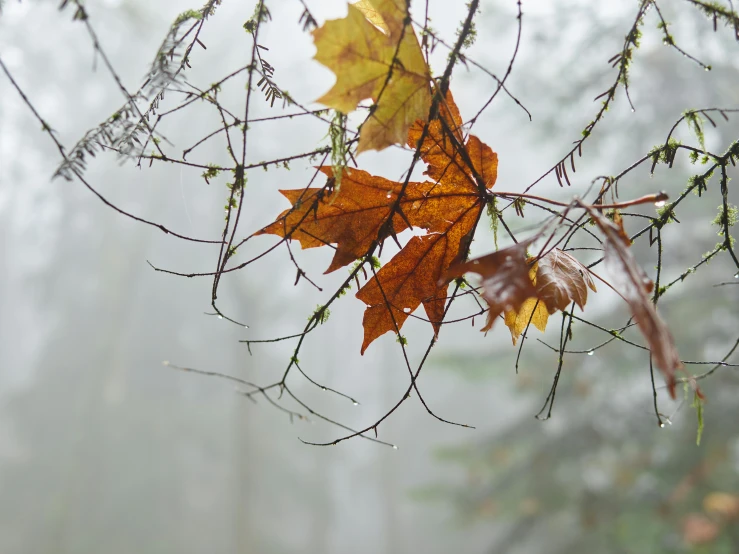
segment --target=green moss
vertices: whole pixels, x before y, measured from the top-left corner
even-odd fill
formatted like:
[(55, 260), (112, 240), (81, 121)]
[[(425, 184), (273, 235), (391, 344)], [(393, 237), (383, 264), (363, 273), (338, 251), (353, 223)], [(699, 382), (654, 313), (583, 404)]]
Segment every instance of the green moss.
[(730, 205), (727, 206), (727, 210), (724, 210), (723, 205), (718, 206), (718, 215), (713, 219), (712, 224), (719, 227), (718, 235), (724, 236), (726, 227), (733, 227), (737, 222), (737, 218), (739, 214), (739, 210), (736, 206)]
[(313, 320), (318, 322), (319, 324), (323, 324), (327, 322), (331, 314), (329, 309), (326, 306), (318, 304), (314, 312), (309, 318), (309, 322)]
[(493, 231), (494, 239), (494, 244), (497, 251), (498, 248), (498, 237), (499, 217), (500, 213), (497, 208), (497, 198), (493, 196), (487, 203), (487, 213), (490, 218), (491, 222), (491, 230)]
[(210, 184), (210, 180), (218, 176), (220, 172), (220, 170), (216, 168), (213, 164), (208, 164), (208, 169), (204, 171), (201, 175), (208, 185)]

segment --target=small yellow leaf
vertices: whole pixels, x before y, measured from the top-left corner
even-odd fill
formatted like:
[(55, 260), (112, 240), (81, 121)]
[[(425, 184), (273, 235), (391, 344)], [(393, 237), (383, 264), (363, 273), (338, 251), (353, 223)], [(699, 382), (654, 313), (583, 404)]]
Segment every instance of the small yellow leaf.
[[(518, 310), (507, 310), (505, 313), (505, 324), (510, 330), (512, 337), (513, 344), (516, 344), (519, 336), (523, 333), (527, 326), (531, 323), (542, 332), (545, 331), (548, 320), (549, 313), (545, 303), (537, 297), (529, 297), (523, 302)], [(529, 272), (529, 279), (536, 288), (537, 282), (538, 263), (534, 263)]]
[(549, 315), (548, 311), (544, 302), (536, 298), (532, 297), (525, 300), (518, 312), (512, 310), (505, 312), (505, 324), (510, 330), (512, 337), (513, 344), (516, 344), (519, 337), (524, 331), (530, 322), (532, 324), (541, 331), (545, 331)]

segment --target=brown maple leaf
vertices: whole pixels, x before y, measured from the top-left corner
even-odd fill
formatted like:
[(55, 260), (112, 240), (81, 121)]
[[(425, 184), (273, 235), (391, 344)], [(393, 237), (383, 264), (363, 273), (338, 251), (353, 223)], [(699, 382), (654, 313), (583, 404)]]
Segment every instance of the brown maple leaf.
[(449, 274), (457, 276), (469, 271), (482, 275), (483, 296), (490, 308), (487, 325), (481, 330), (488, 331), (500, 313), (505, 312), (505, 323), (510, 329), (514, 345), (519, 337), (530, 323), (544, 332), (550, 315), (565, 308), (573, 301), (582, 309), (587, 301), (587, 289), (597, 290), (587, 269), (573, 257), (560, 249), (555, 248), (538, 259), (525, 256), (525, 249), (533, 240), (513, 246), (454, 267)]
[[(332, 271), (362, 257), (391, 234), (397, 234), (411, 226), (424, 229), (428, 234), (413, 237), (377, 274), (360, 289), (356, 296), (368, 305), (364, 317), (364, 336), (362, 354), (372, 341), (386, 332), (399, 330), (410, 314), (422, 304), (437, 334), (444, 314), (447, 284), (439, 283), (451, 265), (465, 258), (478, 220), (486, 201), (485, 191), (494, 185), (497, 174), (497, 155), (475, 136), (464, 137), (461, 118), (451, 95), (447, 93), (420, 146), (421, 157), (428, 165), (426, 173), (434, 181), (398, 183), (357, 170), (346, 169), (340, 189), (329, 192), (315, 188), (281, 191), (293, 204), (293, 208), (282, 213), (277, 220), (255, 234), (274, 234), (300, 242), (303, 249), (335, 243), (336, 253), (327, 271)], [(409, 130), (408, 143), (414, 149), (423, 135), (424, 124), (418, 121)], [(322, 171), (331, 178), (331, 169), (325, 166)]]
[(505, 323), (510, 329), (514, 346), (529, 323), (533, 323), (542, 333), (546, 328), (549, 315), (564, 309), (573, 301), (583, 310), (587, 301), (588, 287), (595, 292), (596, 288), (588, 270), (578, 260), (556, 247), (537, 260), (530, 258), (528, 262), (532, 267), (530, 277), (537, 293), (535, 297), (527, 299), (519, 310), (505, 312)]

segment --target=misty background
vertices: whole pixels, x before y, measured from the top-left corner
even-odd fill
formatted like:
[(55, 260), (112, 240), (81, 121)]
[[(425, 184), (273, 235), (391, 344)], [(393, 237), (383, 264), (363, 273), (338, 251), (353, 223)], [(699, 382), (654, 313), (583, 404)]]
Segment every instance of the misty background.
[[(710, 513), (706, 499), (717, 493), (739, 495), (739, 411), (736, 369), (727, 367), (703, 382), (706, 426), (700, 448), (695, 445), (697, 421), (689, 399), (671, 403), (660, 389), (661, 408), (671, 423), (661, 430), (656, 424), (646, 355), (616, 344), (587, 353), (606, 338), (598, 331), (578, 325), (572, 348), (584, 352), (567, 359), (552, 420), (534, 420), (551, 384), (557, 356), (534, 338), (557, 344), (558, 323), (542, 335), (532, 328), (517, 373), (509, 333), (500, 323), (486, 337), (468, 322), (445, 326), (418, 383), (426, 400), (439, 416), (476, 427), (468, 429), (441, 424), (412, 397), (379, 428), (381, 439), (398, 446), (396, 450), (357, 438), (325, 449), (298, 441), (331, 441), (344, 433), (320, 421), (293, 421), (263, 400), (253, 405), (228, 381), (175, 371), (164, 362), (234, 375), (264, 385), (280, 379), (295, 343), (252, 345), (251, 355), (240, 341), (295, 334), (346, 275), (322, 275), (333, 252), (292, 250), (323, 293), (303, 281), (294, 287), (295, 271), (283, 246), (242, 272), (223, 277), (218, 304), (248, 330), (208, 315), (212, 280), (156, 273), (147, 263), (185, 273), (214, 270), (217, 247), (184, 242), (124, 217), (105, 206), (77, 181), (50, 180), (61, 159), (5, 76), (0, 77), (0, 553), (271, 553), (698, 552), (737, 552), (737, 525), (721, 525), (708, 542), (694, 545), (686, 531), (691, 514)], [(508, 86), (533, 117), (501, 94), (472, 130), (500, 156), (497, 190), (521, 191), (565, 154), (597, 110), (592, 99), (609, 87), (616, 74), (605, 61), (620, 50), (636, 9), (630, 2), (606, 5), (570, 0), (546, 7), (525, 5), (522, 43)], [(619, 172), (662, 141), (686, 108), (739, 107), (739, 47), (730, 34), (681, 4), (666, 9), (678, 44), (713, 67), (709, 73), (663, 44), (656, 19), (648, 16), (631, 75), (634, 114), (622, 95), (585, 149), (571, 189), (559, 189), (553, 176), (535, 190), (565, 199), (584, 191), (595, 176)], [(94, 50), (84, 27), (55, 2), (7, 1), (0, 15), (0, 57), (67, 149), (125, 102)], [(359, 400), (358, 407), (293, 375), (294, 389), (315, 409), (349, 426), (368, 426), (395, 404), (407, 387), (408, 375), (394, 337), (386, 334), (360, 356), (363, 304), (350, 294), (332, 307), (330, 320), (313, 332), (300, 356), (301, 366), (313, 379)], [(225, 176), (204, 183), (199, 170), (161, 164), (140, 169), (109, 154), (91, 160), (86, 174), (97, 190), (123, 209), (186, 235), (217, 240), (222, 232)], [(738, 287), (712, 287), (737, 272), (728, 259), (719, 258), (672, 289), (659, 303), (684, 360), (720, 360), (736, 341)], [(109, 0), (86, 3), (90, 21), (128, 90), (137, 90), (162, 39), (179, 12), (200, 7), (184, 1)], [(307, 106), (333, 84), (332, 72), (314, 61), (311, 36), (301, 30), (299, 1), (269, 2), (273, 20), (259, 32), (278, 84)], [(223, 3), (200, 35), (208, 50), (195, 48), (186, 78), (203, 89), (249, 60), (252, 39), (240, 26), (253, 14), (253, 2)], [(715, 182), (664, 230), (665, 282), (675, 279), (720, 240), (711, 224), (721, 197)], [(277, 189), (305, 187), (314, 165), (303, 159), (287, 170), (249, 171), (242, 233), (258, 230), (289, 206)], [(499, 76), (505, 73), (517, 36), (515, 3), (483, 1), (474, 44), (466, 54)], [(327, 145), (326, 126), (307, 118), (257, 124), (250, 131), (248, 161), (269, 160)], [(697, 169), (681, 158), (673, 169), (637, 170), (619, 185), (622, 200), (664, 189), (676, 197)], [(199, 105), (165, 121), (161, 130), (179, 152), (221, 125), (213, 107)], [(495, 88), (495, 81), (472, 66), (457, 65), (450, 85), (465, 120), (475, 115)], [(629, 314), (617, 297), (600, 286), (585, 315), (608, 329), (622, 326)], [(374, 174), (397, 180), (408, 165), (408, 152), (398, 148), (359, 156), (360, 166)], [(461, 3), (431, 2), (431, 26), (451, 43), (467, 8)], [(739, 116), (706, 131), (707, 149), (722, 153), (739, 132)], [(409, 320), (404, 329), (415, 364), (431, 336), (427, 323)], [(226, 162), (225, 145), (216, 139), (189, 155), (200, 163)], [(308, 3), (320, 22), (346, 15), (345, 1)], [(493, 251), (493, 236), (483, 221), (471, 252), (475, 255)], [(249, 241), (238, 262), (273, 245), (278, 239), (266, 235)], [(243, 78), (224, 86), (221, 98), (241, 109)], [(657, 254), (645, 243), (634, 245), (638, 261), (652, 274)], [(255, 93), (253, 118), (281, 114)], [(524, 220), (506, 219), (517, 230), (529, 229), (541, 217), (529, 206)], [(440, 46), (431, 61), (438, 74), (448, 53)], [(474, 304), (459, 302), (457, 317), (474, 311)], [(626, 222), (632, 234), (640, 222)]]

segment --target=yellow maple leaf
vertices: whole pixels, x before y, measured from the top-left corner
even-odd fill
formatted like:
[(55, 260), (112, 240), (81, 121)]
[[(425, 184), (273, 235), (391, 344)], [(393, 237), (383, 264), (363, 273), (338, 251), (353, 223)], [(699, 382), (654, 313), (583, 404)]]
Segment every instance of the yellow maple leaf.
[(344, 113), (350, 113), (362, 100), (371, 99), (376, 103), (361, 128), (357, 151), (380, 150), (394, 144), (404, 144), (410, 126), (417, 120), (427, 120), (431, 100), (429, 69), (411, 25), (406, 23), (408, 12), (405, 0), (363, 0), (357, 4), (349, 4), (347, 17), (327, 22), (312, 33), (317, 50), (315, 59), (336, 73), (336, 84), (318, 102)]

